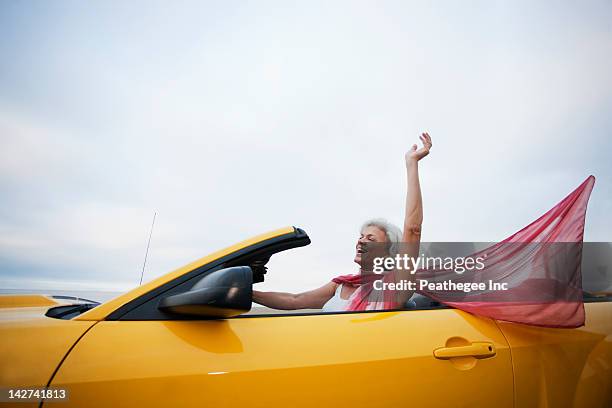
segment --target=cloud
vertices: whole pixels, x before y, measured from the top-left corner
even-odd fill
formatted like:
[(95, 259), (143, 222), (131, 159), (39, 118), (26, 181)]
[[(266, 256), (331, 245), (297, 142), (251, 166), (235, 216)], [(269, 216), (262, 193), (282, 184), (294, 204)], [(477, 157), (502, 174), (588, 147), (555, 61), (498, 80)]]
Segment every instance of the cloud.
[(587, 239), (610, 241), (612, 198), (609, 161), (612, 97), (610, 34), (606, 27), (611, 6), (592, 2), (576, 11), (572, 5), (490, 4), (471, 9), (450, 4), (440, 8), (427, 3), (385, 3), (283, 4), (195, 4), (183, 7), (152, 3), (144, 13), (141, 5), (121, 3), (8, 6), (0, 33), (14, 40), (0, 46), (7, 63), (0, 68), (0, 192), (3, 202), (0, 221), (0, 276), (13, 282), (40, 279), (130, 286), (139, 276), (153, 211), (158, 211), (145, 281), (249, 236), (286, 225), (303, 226), (313, 238), (313, 245), (273, 258), (267, 289), (298, 290), (321, 285), (333, 276), (351, 272), (356, 230), (364, 219), (381, 216), (401, 225), (405, 189), (403, 153), (424, 129), (434, 136), (434, 149), (421, 168), (425, 213), (424, 240), (492, 241), (502, 239), (546, 211), (591, 173), (598, 177), (587, 220)]

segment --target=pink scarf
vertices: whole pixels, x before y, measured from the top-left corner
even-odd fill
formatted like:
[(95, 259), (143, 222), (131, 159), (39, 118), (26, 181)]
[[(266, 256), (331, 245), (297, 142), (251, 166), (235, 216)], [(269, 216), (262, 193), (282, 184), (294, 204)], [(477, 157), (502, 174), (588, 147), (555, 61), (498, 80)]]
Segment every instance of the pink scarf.
[[(419, 293), (449, 306), (475, 314), (495, 319), (538, 326), (574, 328), (584, 325), (585, 315), (582, 299), (581, 253), (587, 204), (595, 181), (594, 176), (589, 176), (582, 184), (555, 206), (535, 221), (504, 240), (471, 256), (487, 254), (485, 269), (468, 271), (461, 275), (460, 280), (467, 282), (490, 280), (497, 282), (514, 282), (513, 286), (502, 294), (496, 293), (465, 294), (459, 302), (456, 296), (443, 291), (423, 290)], [(378, 279), (388, 280), (390, 274), (380, 275), (343, 275), (333, 279), (334, 283), (358, 286), (347, 309), (351, 311), (372, 310), (387, 310), (397, 308), (391, 297), (373, 290), (373, 282)], [(562, 268), (562, 274), (550, 263), (550, 253), (541, 249), (552, 243), (576, 243), (574, 261), (569, 268)], [(438, 281), (450, 278), (457, 279), (455, 271), (419, 269), (416, 273), (416, 278)], [(550, 298), (542, 297), (543, 293), (551, 293)], [(541, 246), (534, 251), (534, 242)]]
[(343, 275), (332, 279), (333, 282), (340, 284), (345, 284), (358, 287), (352, 296), (351, 294), (352, 299), (348, 306), (347, 310), (353, 311), (374, 310), (385, 310), (394, 309), (399, 306), (396, 302), (392, 300), (392, 293), (388, 292), (380, 293), (383, 291), (374, 291), (373, 285), (375, 281), (379, 280), (388, 281), (389, 275), (382, 275), (372, 274), (362, 275), (359, 274), (355, 275)]

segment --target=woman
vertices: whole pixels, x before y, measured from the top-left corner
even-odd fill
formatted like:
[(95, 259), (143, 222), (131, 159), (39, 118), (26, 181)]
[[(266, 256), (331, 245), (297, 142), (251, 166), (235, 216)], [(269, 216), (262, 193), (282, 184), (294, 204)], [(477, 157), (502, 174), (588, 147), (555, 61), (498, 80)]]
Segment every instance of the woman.
[[(340, 276), (320, 288), (297, 294), (277, 292), (269, 292), (253, 291), (253, 302), (275, 309), (288, 310), (315, 308), (321, 308), (325, 311), (380, 309), (404, 304), (413, 293), (408, 291), (398, 291), (391, 302), (373, 301), (368, 295), (371, 291), (373, 279), (380, 279), (380, 276), (372, 274), (370, 269), (366, 270), (362, 258), (368, 247), (380, 247), (383, 242), (387, 254), (392, 256), (399, 252), (400, 243), (408, 244), (400, 246), (411, 256), (417, 256), (423, 218), (422, 203), (418, 172), (418, 162), (428, 154), (432, 146), (431, 138), (427, 132), (419, 136), (424, 146), (418, 149), (416, 143), (405, 155), (407, 178), (407, 190), (404, 225), (404, 231), (383, 220), (372, 220), (363, 224), (356, 246), (356, 253), (354, 261), (360, 265), (359, 275)], [(401, 270), (389, 275), (394, 281), (407, 280), (411, 277), (409, 270)]]

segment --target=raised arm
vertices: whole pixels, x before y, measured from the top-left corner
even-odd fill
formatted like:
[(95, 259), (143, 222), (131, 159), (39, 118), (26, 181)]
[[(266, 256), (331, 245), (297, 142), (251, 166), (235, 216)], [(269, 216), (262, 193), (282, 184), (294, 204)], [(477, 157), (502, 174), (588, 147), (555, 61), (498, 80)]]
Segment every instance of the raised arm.
[[(405, 156), (406, 169), (407, 173), (407, 186), (403, 238), (400, 253), (415, 258), (419, 256), (419, 251), (421, 232), (421, 227), (423, 220), (423, 209), (418, 170), (418, 161), (428, 155), (432, 145), (431, 139), (428, 133), (423, 133), (420, 137), (424, 147), (418, 148), (416, 144), (412, 146)], [(411, 270), (402, 269), (394, 270), (394, 281), (399, 282), (405, 280), (413, 280), (414, 276)], [(405, 290), (395, 292), (395, 301), (400, 305), (404, 305), (408, 299), (412, 296), (413, 291)]]
[(334, 282), (330, 282), (319, 288), (309, 291), (296, 294), (280, 292), (271, 292), (253, 291), (253, 301), (257, 303), (271, 308), (283, 310), (290, 310), (314, 308), (322, 308), (328, 300), (332, 298), (338, 285)]
[(405, 213), (403, 239), (404, 243), (420, 243), (421, 227), (423, 220), (423, 209), (418, 170), (418, 162), (423, 158), (428, 155), (432, 145), (431, 138), (428, 133), (423, 133), (420, 138), (424, 146), (418, 149), (416, 144), (406, 153), (405, 158), (407, 174), (407, 189)]

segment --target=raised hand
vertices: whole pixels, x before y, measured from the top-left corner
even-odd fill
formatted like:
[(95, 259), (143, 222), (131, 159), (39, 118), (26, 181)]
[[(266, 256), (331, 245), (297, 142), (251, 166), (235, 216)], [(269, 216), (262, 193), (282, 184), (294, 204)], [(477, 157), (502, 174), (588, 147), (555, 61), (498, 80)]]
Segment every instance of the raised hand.
[(406, 163), (413, 161), (417, 161), (417, 162), (429, 154), (430, 150), (432, 146), (432, 142), (431, 138), (428, 133), (424, 132), (419, 138), (423, 144), (423, 147), (419, 148), (415, 143), (407, 153), (406, 153), (405, 157)]

